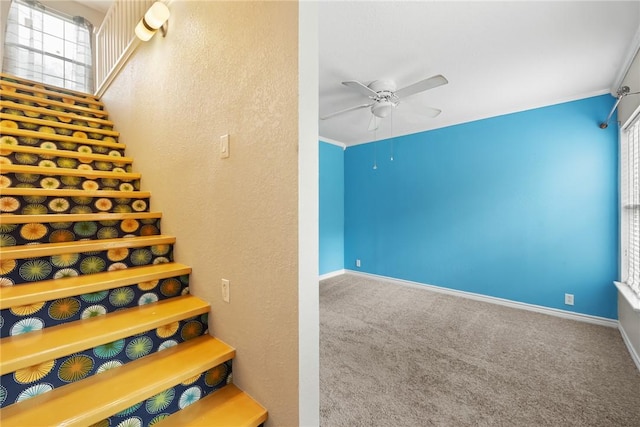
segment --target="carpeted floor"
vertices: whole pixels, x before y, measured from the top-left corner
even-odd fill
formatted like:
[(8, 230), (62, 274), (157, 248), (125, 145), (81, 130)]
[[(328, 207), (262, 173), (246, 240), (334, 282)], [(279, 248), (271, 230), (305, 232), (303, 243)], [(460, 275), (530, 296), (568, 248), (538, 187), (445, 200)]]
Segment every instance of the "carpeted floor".
[(424, 426), (621, 426), (640, 427), (640, 375), (627, 350), (617, 329), (589, 324), (394, 284), (347, 274), (322, 281), (320, 285), (320, 398), (321, 423), (323, 427), (379, 426), (383, 427)]

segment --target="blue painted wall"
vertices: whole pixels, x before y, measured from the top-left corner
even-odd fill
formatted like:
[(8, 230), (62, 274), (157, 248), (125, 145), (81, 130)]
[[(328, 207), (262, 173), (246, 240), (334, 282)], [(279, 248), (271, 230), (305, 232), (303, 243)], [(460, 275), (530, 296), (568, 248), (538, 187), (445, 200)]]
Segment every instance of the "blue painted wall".
[(344, 151), (341, 147), (320, 141), (319, 148), (319, 273), (324, 274), (344, 269)]
[[(607, 116), (615, 100), (610, 95), (596, 97), (478, 121), (374, 143), (350, 147), (345, 153), (345, 268), (549, 307), (616, 319), (616, 292), (612, 282), (617, 276), (618, 245), (617, 126), (602, 130), (596, 125)], [(574, 307), (564, 305), (564, 293), (575, 294)], [(355, 267), (355, 259), (361, 259), (361, 269)], [(376, 155), (378, 170), (372, 169)], [(394, 161), (389, 160), (393, 148)]]

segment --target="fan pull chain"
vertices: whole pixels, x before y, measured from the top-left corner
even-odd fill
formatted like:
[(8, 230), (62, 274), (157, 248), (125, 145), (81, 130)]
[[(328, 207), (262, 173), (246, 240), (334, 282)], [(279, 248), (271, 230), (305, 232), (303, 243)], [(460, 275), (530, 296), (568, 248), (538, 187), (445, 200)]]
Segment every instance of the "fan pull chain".
[(374, 162), (373, 169), (376, 170), (377, 170), (377, 129), (378, 128), (374, 129)]
[(391, 115), (390, 119), (391, 123), (390, 122), (391, 128), (391, 152), (390, 161), (394, 161), (394, 143), (393, 124), (393, 115), (394, 117), (393, 108), (391, 111)]

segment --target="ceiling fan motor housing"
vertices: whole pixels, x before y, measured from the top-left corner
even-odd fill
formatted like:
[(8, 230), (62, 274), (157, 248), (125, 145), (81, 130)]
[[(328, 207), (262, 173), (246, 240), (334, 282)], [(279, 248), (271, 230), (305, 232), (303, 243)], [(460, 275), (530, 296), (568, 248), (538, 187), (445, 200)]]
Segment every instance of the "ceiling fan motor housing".
[(396, 91), (396, 85), (394, 81), (390, 80), (376, 80), (371, 82), (367, 87), (376, 92), (387, 92), (392, 93)]
[(370, 83), (367, 87), (376, 92), (377, 96), (371, 98), (376, 102), (371, 106), (371, 110), (374, 115), (381, 118), (387, 117), (391, 111), (397, 104), (398, 100), (394, 93), (396, 89), (396, 85), (394, 81), (390, 80), (377, 80)]

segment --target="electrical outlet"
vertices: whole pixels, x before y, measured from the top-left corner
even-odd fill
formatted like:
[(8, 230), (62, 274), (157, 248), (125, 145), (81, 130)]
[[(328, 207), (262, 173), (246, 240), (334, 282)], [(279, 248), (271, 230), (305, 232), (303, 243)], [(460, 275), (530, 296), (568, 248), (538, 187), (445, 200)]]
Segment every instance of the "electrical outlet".
[(359, 267), (357, 268), (361, 267), (361, 261), (360, 259), (356, 259), (356, 267)]
[(222, 293), (222, 297), (224, 302), (229, 303), (230, 301), (230, 281), (226, 279), (222, 279), (222, 283), (221, 287)]
[(574, 304), (574, 295), (572, 294), (565, 293), (565, 305), (568, 305), (573, 306)]

